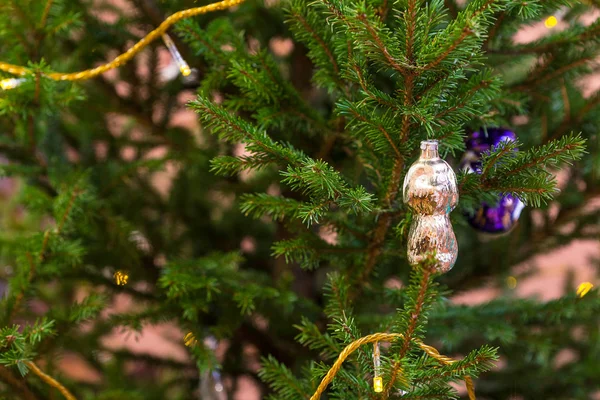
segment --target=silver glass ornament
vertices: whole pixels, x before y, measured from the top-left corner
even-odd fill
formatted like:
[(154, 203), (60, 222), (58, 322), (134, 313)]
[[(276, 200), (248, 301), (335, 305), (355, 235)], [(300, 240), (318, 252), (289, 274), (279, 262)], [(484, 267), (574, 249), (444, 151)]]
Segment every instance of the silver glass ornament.
[(408, 260), (411, 265), (416, 265), (433, 255), (437, 261), (436, 268), (438, 272), (445, 273), (452, 268), (456, 260), (458, 252), (458, 247), (456, 239), (449, 217), (450, 212), (454, 209), (458, 201), (458, 192), (455, 173), (449, 165), (439, 157), (438, 148), (438, 142), (434, 140), (421, 141), (421, 156), (410, 168), (404, 180), (403, 189), (403, 200), (414, 212), (413, 218), (408, 237)]

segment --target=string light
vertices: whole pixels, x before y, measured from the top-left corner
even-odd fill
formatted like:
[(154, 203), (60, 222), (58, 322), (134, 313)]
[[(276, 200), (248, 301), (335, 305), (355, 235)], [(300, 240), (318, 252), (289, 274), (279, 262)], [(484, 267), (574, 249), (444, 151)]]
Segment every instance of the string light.
[(196, 344), (197, 342), (197, 341), (194, 334), (191, 331), (184, 336), (184, 344), (188, 347), (190, 347)]
[[(91, 79), (109, 70), (120, 67), (129, 61), (152, 42), (160, 37), (173, 25), (181, 20), (203, 14), (227, 9), (242, 4), (246, 0), (224, 0), (219, 2), (176, 12), (163, 21), (160, 25), (126, 51), (118, 56), (113, 60), (100, 66), (79, 72), (69, 73), (51, 72), (44, 75), (51, 79), (61, 81), (74, 81)], [(15, 75), (19, 75), (34, 74), (31, 70), (22, 66), (0, 62), (0, 70)]]
[[(390, 342), (400, 338), (404, 338), (404, 335), (399, 333), (387, 333), (382, 332), (364, 336), (357, 339), (345, 347), (339, 355), (337, 359), (323, 378), (314, 393), (309, 400), (319, 400), (321, 396), (340, 370), (344, 362), (350, 355), (364, 344), (380, 342)], [(444, 365), (450, 365), (457, 361), (449, 357), (442, 355), (433, 347), (425, 344), (419, 340), (413, 339), (414, 343), (418, 345), (426, 354)], [(469, 400), (476, 400), (475, 389), (473, 381), (470, 376), (463, 376)]]
[(545, 27), (549, 29), (551, 29), (557, 25), (558, 23), (558, 19), (554, 16), (549, 16), (544, 22)]
[(7, 78), (9, 79), (4, 79), (0, 81), (0, 88), (4, 90), (8, 90), (13, 89), (20, 85), (21, 83), (25, 81), (25, 79), (23, 78)]
[(517, 284), (517, 280), (514, 276), (510, 276), (506, 279), (507, 285), (510, 289), (512, 289), (516, 288)]
[(594, 286), (592, 283), (588, 282), (583, 282), (578, 286), (576, 294), (581, 298), (583, 298)]
[(128, 282), (129, 277), (127, 273), (124, 272), (119, 270), (120, 271), (116, 271), (113, 276), (117, 285), (122, 286), (126, 285)]
[(180, 71), (183, 76), (188, 76), (191, 74), (191, 70), (188, 64), (183, 58), (177, 48), (175, 44), (172, 40), (169, 35), (165, 33), (161, 36), (172, 57), (175, 62), (179, 68)]
[(374, 367), (374, 371), (373, 386), (375, 393), (379, 393), (383, 392), (383, 381), (381, 375), (381, 368), (380, 351), (379, 342), (374, 342), (374, 353), (373, 357)]

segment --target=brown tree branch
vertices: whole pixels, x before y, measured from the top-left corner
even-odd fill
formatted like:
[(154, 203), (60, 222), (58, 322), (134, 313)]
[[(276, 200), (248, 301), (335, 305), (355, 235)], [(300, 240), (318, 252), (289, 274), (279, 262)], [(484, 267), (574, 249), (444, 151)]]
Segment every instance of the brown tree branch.
[(27, 400), (39, 400), (37, 396), (29, 389), (25, 381), (25, 380), (17, 378), (10, 370), (5, 367), (0, 365), (0, 379), (14, 389), (14, 394), (19, 395), (22, 399)]

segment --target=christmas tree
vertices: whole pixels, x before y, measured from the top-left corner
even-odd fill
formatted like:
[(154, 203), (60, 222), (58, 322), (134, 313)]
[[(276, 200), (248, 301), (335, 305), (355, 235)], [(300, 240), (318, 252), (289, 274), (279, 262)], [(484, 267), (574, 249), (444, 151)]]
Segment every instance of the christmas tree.
[[(432, 399), (473, 398), (488, 399), (588, 399), (600, 392), (600, 299), (592, 282), (567, 281), (563, 296), (549, 301), (515, 296), (514, 285), (535, 270), (521, 267), (532, 258), (581, 239), (599, 240), (600, 211), (594, 201), (600, 194), (600, 94), (591, 82), (599, 50), (598, 0), (335, 0), (231, 1), (170, 22), (169, 15), (202, 5), (193, 1), (115, 0), (7, 0), (0, 2), (0, 153), (2, 157), (0, 308), (0, 397), (8, 399), (244, 399), (243, 383), (258, 389), (257, 399)], [(435, 233), (410, 233), (427, 202), (414, 206), (403, 201), (403, 183), (412, 164), (419, 161), (421, 141), (439, 142), (439, 153), (454, 169), (459, 200), (450, 216), (460, 252), (452, 270), (442, 272), (436, 251), (409, 262), (410, 240), (435, 241)], [(124, 331), (134, 337), (150, 327), (165, 327), (171, 345), (164, 356), (106, 343), (107, 338)], [(485, 287), (497, 288), (498, 296), (490, 301), (468, 306), (453, 301), (454, 295)], [(71, 361), (92, 371), (96, 379), (83, 379), (65, 371)], [(515, 41), (516, 34), (540, 24), (544, 34), (529, 41)], [(499, 226), (487, 226), (507, 198), (513, 212), (494, 217)], [(567, 350), (571, 361), (558, 363), (556, 358)], [(185, 350), (183, 359), (168, 353)], [(103, 66), (121, 53), (115, 65)]]

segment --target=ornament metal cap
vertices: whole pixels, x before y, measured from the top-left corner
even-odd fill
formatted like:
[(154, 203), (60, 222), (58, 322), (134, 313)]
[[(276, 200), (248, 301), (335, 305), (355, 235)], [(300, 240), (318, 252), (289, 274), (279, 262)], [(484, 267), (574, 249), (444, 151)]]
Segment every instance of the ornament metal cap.
[(425, 159), (430, 159), (439, 158), (438, 145), (438, 141), (436, 140), (425, 140), (427, 141), (422, 141), (420, 145), (421, 153), (421, 154), (420, 158)]

